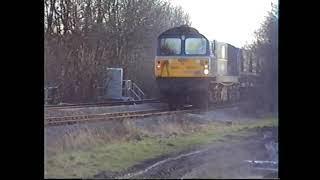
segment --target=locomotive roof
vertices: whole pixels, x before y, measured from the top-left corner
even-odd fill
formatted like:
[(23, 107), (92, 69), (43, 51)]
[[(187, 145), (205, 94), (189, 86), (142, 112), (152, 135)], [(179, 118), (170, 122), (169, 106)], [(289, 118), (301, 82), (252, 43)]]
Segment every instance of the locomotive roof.
[(199, 35), (203, 36), (203, 35), (199, 33), (196, 29), (186, 25), (182, 25), (182, 26), (172, 28), (165, 31), (161, 34), (160, 33), (159, 37), (163, 35)]
[(233, 48), (240, 49), (242, 49), (231, 44), (226, 42), (223, 42), (215, 40), (214, 39), (215, 43), (219, 44), (223, 44)]

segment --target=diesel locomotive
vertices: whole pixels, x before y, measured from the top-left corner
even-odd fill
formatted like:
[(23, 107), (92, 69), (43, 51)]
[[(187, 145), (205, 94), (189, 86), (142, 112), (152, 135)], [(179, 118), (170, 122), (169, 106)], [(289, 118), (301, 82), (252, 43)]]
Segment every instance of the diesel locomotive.
[[(197, 107), (207, 109), (210, 104), (223, 103), (221, 102), (234, 101), (240, 99), (241, 88), (252, 86), (252, 78), (243, 78), (243, 75), (252, 75), (256, 77), (257, 73), (252, 71), (252, 64), (251, 57), (247, 51), (235, 47), (229, 44), (216, 41), (211, 42), (197, 30), (189, 26), (185, 25), (169, 29), (159, 35), (157, 41), (157, 50), (154, 62), (154, 71), (157, 84), (163, 98), (169, 105), (170, 109), (176, 109), (186, 104), (191, 104)], [(247, 67), (251, 68), (249, 71)]]

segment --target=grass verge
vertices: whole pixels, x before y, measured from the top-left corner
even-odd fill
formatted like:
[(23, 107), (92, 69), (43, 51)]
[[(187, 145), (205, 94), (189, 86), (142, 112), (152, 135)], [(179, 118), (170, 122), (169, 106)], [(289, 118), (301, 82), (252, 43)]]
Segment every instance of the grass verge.
[(254, 122), (233, 123), (233, 124), (229, 125), (218, 123), (202, 124), (201, 130), (199, 131), (182, 135), (172, 136), (165, 138), (161, 137), (143, 136), (141, 140), (137, 141), (121, 141), (96, 145), (88, 150), (75, 150), (68, 152), (62, 152), (46, 159), (46, 178), (91, 178), (96, 174), (102, 171), (122, 171), (129, 167), (148, 159), (153, 158), (170, 153), (180, 151), (191, 146), (205, 144), (223, 139), (227, 135), (244, 134), (240, 132), (246, 132), (245, 130), (261, 127), (270, 126), (278, 126), (278, 119), (270, 118), (265, 118)]

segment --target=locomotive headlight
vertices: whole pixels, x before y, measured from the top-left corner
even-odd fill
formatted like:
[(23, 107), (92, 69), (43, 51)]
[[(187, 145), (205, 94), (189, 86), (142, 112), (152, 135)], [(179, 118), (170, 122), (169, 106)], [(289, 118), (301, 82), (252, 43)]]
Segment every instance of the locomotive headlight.
[(157, 70), (159, 70), (161, 66), (160, 61), (158, 61), (156, 66)]
[(209, 74), (209, 70), (208, 69), (204, 69), (204, 74), (207, 75)]
[(206, 65), (205, 63), (204, 68), (206, 68), (207, 70), (208, 66), (207, 63)]

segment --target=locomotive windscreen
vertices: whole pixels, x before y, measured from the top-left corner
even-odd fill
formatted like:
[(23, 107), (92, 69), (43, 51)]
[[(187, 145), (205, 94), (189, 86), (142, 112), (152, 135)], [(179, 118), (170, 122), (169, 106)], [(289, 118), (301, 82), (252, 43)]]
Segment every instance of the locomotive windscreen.
[(181, 53), (181, 39), (179, 38), (162, 38), (160, 42), (160, 54), (163, 55), (180, 55)]
[(194, 28), (187, 26), (180, 26), (178, 27), (172, 28), (164, 32), (158, 36), (158, 42), (157, 55), (160, 56), (209, 56), (210, 53), (209, 48), (209, 43), (206, 37), (201, 34)]
[(206, 39), (202, 38), (187, 38), (185, 41), (185, 54), (190, 55), (202, 55), (206, 54), (207, 44)]

